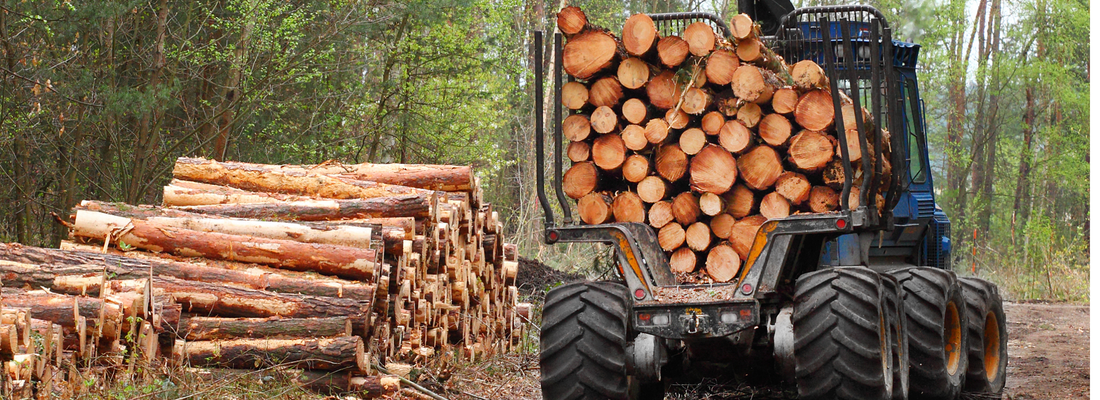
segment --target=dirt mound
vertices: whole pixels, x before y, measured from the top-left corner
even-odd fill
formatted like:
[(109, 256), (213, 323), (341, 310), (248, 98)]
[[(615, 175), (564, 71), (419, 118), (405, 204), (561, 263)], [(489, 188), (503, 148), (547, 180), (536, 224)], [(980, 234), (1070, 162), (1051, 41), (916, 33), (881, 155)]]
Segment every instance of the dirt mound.
[(541, 299), (549, 289), (556, 286), (560, 283), (567, 283), (586, 279), (583, 275), (568, 273), (556, 270), (536, 260), (530, 259), (523, 257), (518, 258), (519, 265), (516, 280), (516, 284), (519, 294), (524, 297)]

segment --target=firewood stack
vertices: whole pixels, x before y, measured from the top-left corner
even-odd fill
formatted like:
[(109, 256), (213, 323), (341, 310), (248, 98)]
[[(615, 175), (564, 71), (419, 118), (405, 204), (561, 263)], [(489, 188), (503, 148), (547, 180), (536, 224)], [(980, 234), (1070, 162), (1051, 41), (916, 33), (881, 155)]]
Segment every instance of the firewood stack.
[[(516, 302), (516, 246), (504, 243), (502, 225), (491, 205), (482, 202), (478, 184), (469, 167), (428, 165), (326, 164), (310, 166), (266, 165), (178, 158), (173, 181), (164, 188), (164, 207), (85, 201), (75, 208), (69, 225), (72, 235), (58, 250), (0, 244), (0, 280), (4, 283), (0, 324), (0, 360), (7, 360), (7, 382), (41, 380), (27, 371), (46, 356), (71, 362), (41, 365), (125, 365), (130, 359), (151, 363), (161, 356), (178, 365), (247, 369), (277, 365), (297, 371), (299, 383), (325, 391), (383, 395), (399, 389), (390, 377), (372, 375), (371, 362), (415, 362), (455, 350), (469, 358), (509, 351), (520, 340), (531, 305)], [(27, 345), (35, 330), (48, 339)]]
[[(737, 275), (747, 256), (757, 231), (765, 221), (800, 213), (824, 213), (838, 210), (844, 180), (843, 163), (834, 125), (834, 106), (827, 76), (820, 65), (806, 59), (790, 66), (762, 43), (757, 25), (744, 13), (731, 19), (732, 43), (703, 21), (689, 24), (679, 36), (660, 37), (653, 19), (643, 14), (632, 15), (624, 24), (621, 38), (589, 23), (580, 8), (566, 7), (557, 14), (558, 28), (566, 36), (561, 65), (570, 78), (562, 87), (562, 105), (571, 111), (562, 122), (562, 135), (570, 141), (565, 153), (573, 163), (562, 178), (564, 193), (577, 201), (578, 214), (584, 223), (632, 222), (647, 223), (654, 229), (675, 273), (683, 283), (728, 282)], [(861, 108), (866, 137), (859, 138), (853, 102), (841, 91), (842, 116), (854, 179), (848, 205), (854, 209), (859, 205), (859, 186), (863, 180), (860, 139), (870, 147), (876, 131), (870, 113)], [(880, 211), (884, 202), (882, 193), (889, 184), (889, 133), (882, 130), (883, 152), (882, 162), (883, 178), (874, 197)]]

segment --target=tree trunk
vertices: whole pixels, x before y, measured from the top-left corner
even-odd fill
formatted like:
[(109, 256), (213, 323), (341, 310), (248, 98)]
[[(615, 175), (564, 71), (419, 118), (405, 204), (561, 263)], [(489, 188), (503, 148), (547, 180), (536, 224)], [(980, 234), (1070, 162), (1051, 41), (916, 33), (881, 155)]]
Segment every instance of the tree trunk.
[(792, 133), (792, 126), (789, 120), (781, 114), (767, 114), (761, 121), (758, 128), (760, 137), (768, 144), (774, 147), (782, 147), (786, 144)]
[(712, 218), (709, 225), (713, 234), (720, 239), (728, 239), (731, 231), (736, 221), (732, 215), (725, 213), (716, 215)]
[(658, 33), (653, 20), (647, 14), (634, 14), (625, 21), (622, 32), (622, 44), (627, 53), (636, 56), (641, 56), (645, 55), (655, 48), (658, 38)]
[(707, 192), (700, 195), (699, 202), (700, 209), (705, 215), (712, 216), (718, 215), (720, 213), (726, 208), (722, 197), (714, 193)]
[(1027, 220), (1030, 209), (1027, 200), (1030, 196), (1030, 177), (1031, 167), (1032, 145), (1037, 122), (1035, 111), (1035, 100), (1034, 89), (1030, 83), (1025, 89), (1025, 113), (1024, 118), (1023, 141), (1020, 152), (1015, 193), (1014, 192), (1013, 212), (1011, 220), (1012, 237), (1015, 242), (1017, 223), (1023, 223)]
[(808, 92), (801, 96), (794, 111), (795, 120), (797, 124), (805, 129), (812, 131), (823, 131), (833, 125), (835, 114), (834, 104), (831, 96), (828, 91), (821, 89), (816, 89)]
[(815, 62), (811, 60), (803, 60), (794, 64), (790, 69), (790, 74), (794, 80), (795, 85), (800, 89), (804, 91), (810, 91), (816, 89), (829, 89), (829, 81), (823, 69)]
[(722, 194), (728, 191), (737, 179), (737, 163), (732, 154), (724, 148), (714, 145), (708, 145), (690, 160), (690, 180), (692, 190), (704, 193)]
[(231, 162), (218, 162), (203, 160), (180, 158), (173, 172), (176, 179), (180, 179), (227, 186), (258, 192), (271, 192), (303, 196), (339, 199), (359, 199), (410, 195), (429, 196), (433, 191), (418, 188), (358, 180), (340, 176), (317, 175), (295, 170), (278, 170), (271, 166)]
[(346, 316), (311, 318), (230, 318), (191, 316), (181, 319), (179, 326), (179, 337), (189, 341), (203, 340), (256, 339), (264, 338), (275, 339), (314, 338), (348, 336), (352, 336), (352, 321)]
[(567, 157), (574, 163), (579, 163), (591, 160), (590, 145), (586, 142), (570, 142), (566, 149)]
[(571, 37), (566, 42), (562, 54), (562, 63), (564, 71), (570, 75), (580, 79), (586, 80), (603, 70), (612, 66), (617, 58), (617, 41), (611, 34), (600, 30), (587, 30)]
[(101, 240), (115, 236), (115, 240), (124, 242), (132, 246), (156, 252), (166, 252), (186, 256), (202, 256), (207, 258), (260, 263), (291, 270), (311, 271), (353, 279), (372, 279), (376, 274), (378, 255), (374, 250), (332, 245), (299, 243), (290, 241), (258, 238), (246, 236), (204, 232), (175, 228), (154, 222), (115, 216), (96, 212), (77, 211), (73, 235)]
[(680, 134), (679, 144), (682, 151), (688, 155), (695, 155), (701, 152), (704, 147), (708, 145), (706, 135), (700, 128), (689, 128)]
[(356, 376), (348, 371), (335, 372), (304, 370), (291, 373), (295, 384), (312, 391), (324, 394), (337, 394), (354, 393), (357, 397), (374, 398), (392, 396), (400, 390), (400, 380), (395, 376), (388, 375), (368, 376)]
[(690, 52), (690, 48), (689, 44), (678, 36), (668, 36), (660, 39), (657, 45), (658, 53), (658, 57), (663, 65), (669, 68), (675, 68), (684, 62)]
[(784, 172), (782, 164), (776, 151), (772, 148), (766, 145), (759, 145), (741, 156), (737, 163), (741, 178), (745, 185), (755, 190), (766, 190), (771, 188), (780, 175)]
[[(628, 58), (620, 63), (617, 72), (618, 82), (621, 83), (621, 86), (629, 89), (639, 89), (645, 85), (649, 80), (650, 74), (650, 69), (647, 63), (638, 58)], [(595, 104), (598, 105), (609, 105), (607, 104)], [(621, 87), (619, 94), (621, 98)]]
[(672, 213), (677, 222), (682, 225), (689, 225), (697, 221), (701, 211), (698, 204), (698, 199), (694, 194), (689, 191), (685, 191), (676, 196), (672, 200)]
[(670, 128), (668, 123), (663, 119), (659, 118), (655, 118), (648, 121), (645, 126), (645, 137), (650, 144), (661, 144), (667, 141), (669, 137), (668, 133)]
[[(219, 284), (232, 284), (283, 293), (297, 293), (314, 296), (340, 297), (370, 302), (374, 297), (374, 285), (291, 271), (283, 271), (255, 266), (227, 266), (223, 267), (189, 263), (127, 257), (82, 251), (71, 251), (0, 244), (0, 259), (5, 260), (0, 266), (6, 286), (43, 287), (61, 291), (64, 276), (100, 277), (104, 272), (115, 279), (126, 279), (131, 280), (148, 278), (151, 270), (154, 275)], [(98, 294), (98, 287), (88, 286), (87, 294)], [(136, 255), (132, 251), (127, 255)]]
[(814, 186), (811, 190), (809, 198), (809, 205), (812, 212), (817, 213), (821, 213), (833, 211), (839, 209), (839, 194), (832, 189), (826, 186)]
[(682, 108), (674, 108), (667, 109), (664, 119), (672, 129), (680, 130), (686, 128), (691, 119), (687, 113)]
[(707, 256), (706, 269), (707, 274), (717, 282), (727, 282), (735, 277), (741, 266), (741, 258), (729, 243), (723, 243), (711, 248)]
[(765, 103), (770, 102), (774, 93), (781, 85), (774, 72), (754, 66), (746, 66), (737, 69), (733, 74), (731, 84), (734, 94), (739, 98), (747, 102), (760, 103)]
[(766, 222), (766, 218), (760, 215), (753, 215), (742, 219), (736, 222), (731, 230), (729, 241), (737, 254), (741, 260), (747, 260), (752, 245), (755, 239), (757, 232), (762, 224)]
[(696, 269), (697, 259), (695, 252), (687, 247), (681, 247), (673, 251), (668, 262), (673, 273), (681, 274), (685, 274), (693, 272)]
[[(453, 192), (470, 192), (474, 186), (474, 177), (470, 166), (435, 165), (425, 164), (373, 164), (367, 163), (344, 165), (336, 163), (330, 163), (315, 165), (276, 165), (237, 163), (233, 163), (241, 168), (249, 168), (286, 174), (325, 175), (330, 175), (364, 181), (368, 181), (423, 189)], [(182, 157), (177, 160), (173, 173), (177, 178), (190, 174), (189, 170), (196, 166), (216, 161)]]
[(728, 193), (724, 195), (727, 206), (725, 212), (738, 219), (744, 218), (750, 215), (756, 210), (757, 206), (755, 195), (749, 188), (742, 184), (737, 184)]
[(711, 232), (709, 227), (705, 222), (698, 221), (688, 226), (688, 227), (685, 231), (685, 242), (690, 249), (696, 251), (705, 251), (710, 247), (711, 241)]
[(590, 117), (590, 121), (591, 127), (595, 132), (603, 134), (610, 133), (618, 127), (618, 116), (610, 106), (600, 106), (594, 111)]
[(759, 105), (752, 103), (748, 103), (739, 108), (736, 116), (738, 121), (748, 128), (756, 128), (758, 125), (762, 117), (762, 110)]
[(616, 171), (621, 167), (626, 157), (626, 147), (621, 136), (614, 134), (605, 134), (596, 138), (591, 148), (591, 155), (595, 165), (606, 171)]
[(562, 132), (564, 137), (573, 142), (578, 142), (586, 140), (592, 131), (590, 119), (584, 114), (572, 114), (565, 118), (565, 119), (562, 123)]
[(632, 124), (639, 125), (646, 121), (648, 114), (648, 109), (646, 105), (642, 100), (636, 98), (632, 98), (624, 101), (621, 112), (622, 111), (623, 118)]
[(730, 152), (739, 154), (745, 151), (753, 142), (753, 133), (742, 123), (736, 120), (729, 120), (724, 123), (721, 129), (718, 133), (718, 141), (721, 146)]
[(305, 221), (318, 221), (347, 219), (403, 217), (426, 218), (430, 217), (435, 201), (433, 196), (408, 195), (402, 196), (348, 200), (323, 200), (269, 203), (212, 205), (179, 207), (179, 210), (227, 217)]
[(173, 179), (171, 183), (163, 188), (163, 205), (168, 206), (184, 206), (224, 204), (261, 203), (272, 203), (286, 201), (307, 201), (312, 199), (307, 196), (290, 195), (280, 193), (254, 192), (238, 189), (226, 186), (216, 185)]
[(718, 111), (711, 111), (704, 115), (701, 120), (700, 127), (706, 134), (711, 136), (718, 135), (726, 122), (725, 117)]
[(698, 115), (703, 113), (710, 107), (711, 103), (712, 95), (703, 89), (693, 87), (686, 90), (683, 96), (683, 100), (681, 104), (681, 110), (690, 115)]
[(75, 330), (77, 326), (77, 316), (83, 317), (103, 328), (99, 331), (105, 340), (119, 339), (122, 332), (123, 315), (121, 306), (96, 298), (80, 297), (49, 293), (41, 290), (25, 291), (7, 289), (0, 300), (5, 308), (21, 308), (30, 310), (33, 318), (52, 322), (70, 330)]
[(686, 27), (682, 35), (683, 39), (688, 43), (690, 53), (697, 57), (704, 57), (710, 54), (714, 50), (717, 41), (714, 29), (706, 23), (702, 22), (695, 22)]
[(792, 204), (797, 206), (802, 204), (808, 200), (811, 187), (809, 180), (804, 175), (794, 172), (784, 172), (777, 180), (775, 186), (775, 192), (787, 199)]
[(588, 88), (583, 83), (572, 81), (574, 82), (567, 82), (563, 85), (561, 90), (562, 94), (562, 104), (571, 110), (577, 110), (581, 109), (588, 104), (589, 96)]
[(562, 179), (563, 192), (571, 198), (579, 199), (590, 193), (596, 189), (599, 182), (599, 174), (595, 164), (591, 162), (583, 162), (581, 163), (576, 163), (565, 172)]
[(612, 198), (602, 193), (592, 192), (579, 199), (577, 206), (578, 213), (582, 221), (587, 224), (602, 224), (610, 221), (612, 214), (611, 208)]
[(835, 143), (830, 137), (814, 131), (804, 130), (790, 139), (790, 146), (788, 152), (788, 158), (795, 167), (803, 171), (811, 173), (822, 170), (833, 158)]
[(586, 16), (580, 8), (573, 6), (562, 8), (557, 14), (557, 26), (562, 32), (568, 36), (574, 35), (583, 31), (588, 23)]
[(244, 339), (209, 341), (177, 341), (172, 355), (175, 362), (183, 365), (253, 369), (258, 367), (276, 365), (317, 370), (338, 370), (353, 368), (361, 372), (370, 372), (370, 367), (361, 337), (356, 336), (348, 336), (328, 339)]
[(679, 180), (684, 177), (688, 169), (688, 157), (676, 144), (671, 145), (665, 145), (660, 147), (657, 152), (655, 163), (655, 168), (659, 175), (671, 183)]
[(713, 84), (722, 86), (730, 84), (736, 71), (740, 65), (740, 61), (734, 52), (728, 49), (721, 48), (714, 51), (707, 60), (705, 72), (708, 82)]
[(637, 154), (633, 154), (626, 158), (623, 164), (622, 169), (623, 178), (632, 183), (639, 183), (649, 176), (651, 168), (650, 162), (647, 157)]
[(623, 191), (616, 195), (611, 206), (614, 217), (617, 222), (631, 222), (644, 223), (646, 216), (646, 210), (642, 200), (637, 193), (627, 191)]
[(760, 214), (769, 219), (775, 219), (784, 218), (790, 215), (790, 204), (788, 200), (776, 192), (770, 192), (763, 197), (760, 204)]
[(662, 110), (667, 110), (676, 106), (680, 101), (682, 94), (681, 89), (677, 83), (673, 71), (666, 70), (652, 78), (646, 86), (646, 93), (650, 104), (655, 107)]
[(773, 96), (772, 101), (773, 112), (786, 116), (791, 115), (796, 109), (799, 98), (798, 92), (792, 88), (786, 87), (777, 90)]
[(669, 201), (659, 201), (652, 204), (648, 213), (648, 219), (650, 226), (658, 230), (674, 220), (674, 217), (672, 211), (672, 203)]
[(686, 234), (681, 224), (674, 222), (669, 222), (659, 229), (658, 234), (658, 242), (662, 249), (670, 252), (675, 250), (684, 244)]
[[(588, 102), (597, 107), (613, 107), (618, 104), (623, 95), (623, 86), (616, 77), (610, 76), (599, 79), (590, 85)], [(648, 68), (644, 73), (648, 79)], [(622, 65), (619, 69), (622, 70)]]

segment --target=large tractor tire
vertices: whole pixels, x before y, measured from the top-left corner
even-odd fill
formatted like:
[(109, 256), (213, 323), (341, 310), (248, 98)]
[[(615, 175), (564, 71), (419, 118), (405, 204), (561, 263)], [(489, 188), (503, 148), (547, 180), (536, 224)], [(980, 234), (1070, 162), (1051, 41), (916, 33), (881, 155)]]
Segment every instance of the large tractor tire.
[(892, 400), (907, 400), (909, 389), (909, 366), (907, 318), (905, 316), (904, 292), (900, 285), (894, 277), (885, 274), (882, 279), (886, 292), (887, 304), (890, 315), (892, 339), (891, 345), (893, 356), (893, 389)]
[(1005, 385), (1007, 362), (1007, 335), (1006, 320), (1001, 298), (997, 287), (988, 281), (976, 278), (963, 277), (958, 279), (962, 288), (968, 321), (967, 330), (969, 344), (967, 373), (964, 390), (992, 394), (1000, 394)]
[(965, 305), (955, 274), (944, 270), (932, 268), (906, 268), (889, 272), (904, 288), (910, 364), (909, 395), (911, 399), (953, 400), (960, 394), (967, 369), (967, 335), (965, 331), (967, 325)]
[(859, 267), (845, 267), (821, 270), (802, 275), (797, 281), (792, 323), (794, 335), (795, 379), (800, 399), (886, 400), (891, 397), (893, 380), (889, 312), (881, 277), (870, 269)]
[(546, 399), (629, 399), (636, 396), (630, 388), (639, 386), (631, 381), (627, 371), (627, 356), (625, 352), (628, 330), (628, 321), (631, 307), (627, 288), (619, 284), (607, 282), (579, 282), (558, 287), (547, 294), (544, 305), (540, 343), (541, 349), (540, 358), (542, 395)]

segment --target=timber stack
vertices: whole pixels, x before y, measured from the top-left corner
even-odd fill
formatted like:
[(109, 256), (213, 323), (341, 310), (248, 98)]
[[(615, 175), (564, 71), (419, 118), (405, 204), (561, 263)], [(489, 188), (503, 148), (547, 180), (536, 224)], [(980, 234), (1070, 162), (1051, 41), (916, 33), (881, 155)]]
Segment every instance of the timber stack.
[(368, 397), (392, 394), (401, 388), (396, 377), (373, 373), (374, 362), (400, 367), (442, 354), (472, 358), (508, 351), (520, 341), (531, 305), (516, 302), (516, 247), (503, 241), (503, 226), (491, 205), (482, 201), (478, 181), (468, 166), (373, 164), (268, 165), (181, 158), (176, 162), (171, 183), (163, 188), (164, 206), (140, 206), (84, 200), (64, 222), (72, 232), (59, 250), (0, 244), (0, 360), (4, 361), (2, 394), (18, 397), (78, 390), (80, 385), (49, 385), (88, 367), (147, 371), (150, 364), (239, 369), (265, 368), (276, 364), (304, 387), (331, 393), (355, 392)]
[[(728, 282), (739, 274), (759, 227), (767, 221), (801, 213), (837, 212), (845, 178), (842, 150), (847, 152), (855, 179), (848, 200), (852, 210), (859, 205), (859, 187), (863, 179), (860, 145), (872, 143), (876, 134), (883, 135), (883, 158), (870, 160), (875, 172), (881, 169), (883, 179), (873, 197), (880, 211), (884, 203), (882, 189), (889, 187), (889, 133), (875, 128), (870, 113), (860, 107), (866, 137), (860, 138), (853, 101), (841, 92), (843, 133), (834, 128), (834, 105), (829, 81), (822, 67), (809, 59), (789, 66), (762, 42), (759, 27), (744, 13), (730, 19), (731, 37), (723, 37), (707, 22), (692, 23), (676, 35), (660, 36), (652, 18), (640, 13), (626, 19), (621, 37), (588, 22), (582, 10), (567, 6), (557, 14), (557, 26), (566, 38), (561, 66), (570, 79), (561, 86), (562, 105), (570, 111), (561, 122), (563, 136), (570, 141), (565, 154), (573, 162), (562, 178), (563, 191), (577, 202), (578, 214), (584, 223), (633, 222), (650, 224), (670, 260), (670, 266), (682, 283)], [(848, 149), (840, 149), (838, 134), (844, 134)]]

